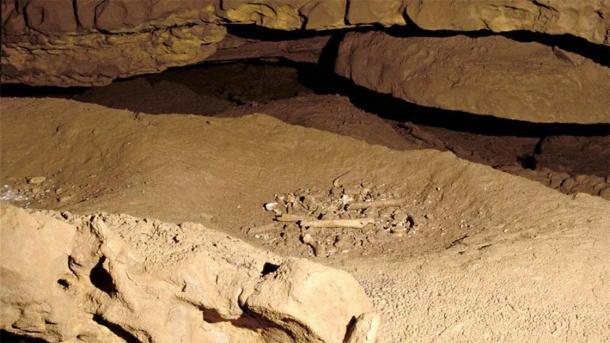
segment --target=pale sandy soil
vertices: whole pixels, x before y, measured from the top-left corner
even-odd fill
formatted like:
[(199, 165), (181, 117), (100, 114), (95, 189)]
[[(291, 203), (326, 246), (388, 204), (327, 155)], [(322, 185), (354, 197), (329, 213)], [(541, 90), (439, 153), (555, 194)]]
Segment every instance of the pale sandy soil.
[[(66, 210), (82, 213), (102, 210), (176, 222), (195, 221), (246, 239), (255, 245), (269, 247), (281, 254), (298, 254), (351, 272), (360, 281), (384, 318), (380, 341), (608, 341), (610, 305), (610, 202), (584, 194), (568, 196), (529, 180), (457, 158), (453, 153), (428, 150), (400, 151), (354, 138), (310, 128), (289, 125), (271, 117), (259, 114), (237, 118), (215, 118), (199, 116), (138, 114), (85, 103), (55, 99), (1, 99), (0, 182), (16, 194), (24, 194), (30, 198), (16, 203), (21, 206)], [(350, 250), (315, 259), (293, 231), (281, 237), (282, 228), (274, 227), (263, 240), (245, 234), (246, 229), (272, 223), (273, 216), (261, 206), (279, 194), (303, 189), (328, 189), (339, 175), (346, 189), (364, 183), (379, 187), (395, 197), (405, 198), (405, 208), (416, 217), (418, 225), (402, 237), (382, 230), (371, 232), (358, 228)], [(28, 177), (45, 176), (41, 184), (27, 183)], [(353, 234), (336, 230), (338, 238)], [(329, 234), (312, 232), (314, 238)], [(267, 244), (274, 238), (279, 244)]]

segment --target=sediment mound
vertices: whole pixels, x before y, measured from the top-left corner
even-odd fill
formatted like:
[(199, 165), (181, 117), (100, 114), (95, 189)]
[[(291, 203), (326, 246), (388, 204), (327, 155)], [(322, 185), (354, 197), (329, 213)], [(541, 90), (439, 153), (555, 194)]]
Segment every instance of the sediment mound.
[[(60, 99), (2, 99), (0, 147), (0, 181), (7, 185), (0, 195), (20, 205), (84, 213), (114, 212), (178, 222), (192, 221), (236, 235), (247, 232), (249, 241), (273, 249), (274, 253), (312, 258), (347, 271), (356, 277), (384, 319), (379, 325), (381, 342), (442, 341), (604, 340), (607, 331), (609, 256), (610, 201), (584, 194), (565, 195), (534, 182), (455, 157), (453, 153), (428, 150), (398, 151), (337, 134), (287, 124), (262, 114), (236, 118), (172, 115), (149, 115)], [(127, 324), (113, 310), (130, 314), (121, 301), (107, 294), (126, 289), (136, 304), (147, 304), (152, 296), (178, 304), (171, 316), (197, 312), (197, 323), (244, 340), (295, 332), (301, 325), (285, 327), (285, 306), (255, 302), (268, 294), (257, 286), (277, 283), (292, 260), (269, 254), (256, 255), (248, 245), (231, 245), (225, 236), (192, 224), (177, 226), (122, 216), (98, 215), (58, 220), (69, 227), (52, 231), (39, 255), (30, 254), (16, 242), (28, 242), (44, 235), (46, 219), (27, 220), (38, 230), (21, 238), (3, 232), (2, 251), (14, 267), (6, 271), (23, 277), (6, 283), (21, 288), (15, 299), (45, 280), (55, 288), (36, 288), (34, 295), (60, 297), (71, 289), (71, 282), (84, 290), (62, 303), (71, 319), (74, 301), (83, 302), (88, 326), (98, 321), (121, 332), (112, 322), (137, 337), (154, 322), (144, 315)], [(219, 284), (200, 282), (203, 291), (221, 292), (209, 299), (239, 299), (210, 304), (198, 298), (187, 298), (196, 305), (183, 304), (181, 276), (203, 279), (200, 263), (210, 266), (209, 276), (219, 275)], [(281, 224), (285, 214), (317, 217), (313, 220), (374, 219), (364, 227), (318, 227), (302, 222)], [(365, 304), (349, 315), (365, 312), (349, 331), (378, 326)], [(245, 328), (239, 310), (245, 318), (281, 324), (277, 332), (268, 326), (253, 334)], [(11, 323), (32, 323), (18, 319), (22, 312), (32, 318), (52, 312), (49, 305), (11, 313)], [(68, 258), (73, 251), (86, 251), (83, 267), (72, 273)], [(338, 202), (364, 202), (365, 208), (352, 207), (334, 209)], [(33, 321), (51, 329), (59, 317)], [(380, 207), (380, 200), (400, 199), (399, 206)], [(60, 249), (72, 236), (90, 238)], [(277, 202), (279, 213), (264, 210), (264, 203)], [(36, 190), (37, 199), (24, 199), (24, 189)], [(299, 324), (314, 327), (313, 321), (299, 315)], [(150, 313), (170, 310), (139, 305)], [(107, 236), (93, 235), (102, 222)], [(243, 288), (242, 296), (225, 298), (223, 294), (239, 294), (234, 287)], [(12, 209), (31, 218), (45, 215)], [(316, 292), (316, 299), (337, 293)], [(23, 274), (30, 262), (35, 273)], [(122, 258), (121, 249), (136, 257)], [(126, 269), (131, 279), (120, 278)], [(225, 252), (223, 245), (239, 251)], [(101, 256), (109, 256), (97, 268)], [(94, 329), (109, 335), (107, 328)], [(88, 296), (99, 303), (85, 302)], [(37, 263), (37, 256), (49, 256)], [(317, 332), (329, 332), (315, 325)]]

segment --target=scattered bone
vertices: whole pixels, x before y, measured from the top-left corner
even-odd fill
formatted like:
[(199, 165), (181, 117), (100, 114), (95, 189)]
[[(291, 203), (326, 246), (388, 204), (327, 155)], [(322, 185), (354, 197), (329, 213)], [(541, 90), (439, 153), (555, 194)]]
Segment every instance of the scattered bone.
[(271, 211), (275, 210), (278, 206), (278, 203), (276, 202), (270, 202), (265, 204), (264, 203), (264, 207), (266, 211)]
[(46, 177), (42, 176), (34, 176), (36, 177), (32, 177), (27, 180), (29, 184), (36, 185), (42, 184), (46, 179)]
[(308, 245), (312, 248), (313, 252), (316, 257), (323, 255), (323, 248), (308, 232), (301, 237), (302, 242)]
[(339, 219), (317, 220), (303, 220), (298, 223), (301, 227), (324, 228), (362, 228), (367, 225), (376, 223), (374, 218), (362, 218), (360, 219)]
[(290, 223), (295, 223), (304, 221), (308, 221), (315, 220), (310, 217), (298, 215), (288, 214), (280, 214), (282, 215), (275, 217), (275, 221), (279, 222)]
[(353, 197), (347, 194), (343, 194), (341, 197), (341, 202), (342, 206), (345, 206), (351, 203), (354, 199)]
[(410, 210), (406, 207), (409, 202), (404, 195), (391, 192), (385, 184), (378, 185), (365, 179), (354, 182), (340, 181), (346, 172), (332, 180), (332, 184), (328, 189), (302, 188), (290, 193), (276, 194), (274, 200), (266, 203), (261, 207), (275, 214), (273, 223), (262, 227), (249, 229), (247, 233), (262, 241), (265, 245), (290, 247), (291, 252), (296, 245), (306, 244), (308, 249), (300, 250), (304, 254), (311, 246), (316, 256), (329, 256), (339, 253), (344, 253), (354, 249), (363, 250), (367, 246), (376, 242), (384, 236), (404, 237), (414, 226), (414, 220), (409, 218)]
[(371, 208), (397, 207), (401, 206), (405, 203), (405, 199), (385, 199), (381, 200), (375, 200), (371, 201), (355, 202), (348, 205), (348, 210), (357, 210)]
[(271, 211), (275, 213), (278, 216), (282, 214), (282, 211), (278, 208), (279, 204), (276, 202), (271, 202), (264, 204), (265, 211)]
[(339, 188), (341, 185), (340, 181), (342, 177), (343, 177), (349, 173), (349, 171), (347, 171), (342, 174), (338, 176), (334, 179), (332, 183), (334, 188)]

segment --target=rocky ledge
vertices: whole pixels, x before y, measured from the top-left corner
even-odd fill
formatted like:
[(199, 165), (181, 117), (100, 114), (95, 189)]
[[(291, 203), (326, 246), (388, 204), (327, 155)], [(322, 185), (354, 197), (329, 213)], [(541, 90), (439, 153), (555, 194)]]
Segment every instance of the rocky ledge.
[(170, 67), (193, 64), (205, 60), (217, 50), (217, 44), (225, 37), (227, 24), (252, 24), (276, 30), (326, 30), (376, 24), (384, 26), (406, 25), (409, 20), (425, 30), (457, 30), (461, 31), (488, 30), (496, 32), (523, 30), (553, 34), (570, 34), (597, 44), (610, 44), (610, 3), (603, 0), (574, 1), (550, 0), (437, 1), (431, 0), (194, 0), (185, 1), (165, 0), (150, 2), (124, 0), (89, 0), (83, 1), (61, 0), (52, 1), (40, 0), (15, 1), (1, 0), (2, 12), (2, 83), (24, 83), (32, 85), (85, 86), (109, 84), (113, 79), (141, 74), (158, 72)]

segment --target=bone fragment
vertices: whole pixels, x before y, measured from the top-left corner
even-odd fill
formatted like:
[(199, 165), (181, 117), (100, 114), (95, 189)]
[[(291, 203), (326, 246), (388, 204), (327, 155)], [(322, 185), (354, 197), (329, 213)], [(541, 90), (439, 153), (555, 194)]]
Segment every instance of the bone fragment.
[(348, 205), (347, 210), (356, 210), (370, 208), (398, 207), (402, 205), (407, 201), (404, 199), (386, 199), (384, 200), (377, 200), (365, 202), (355, 202)]
[(361, 218), (357, 219), (340, 219), (318, 220), (303, 220), (299, 222), (300, 227), (323, 228), (362, 228), (369, 224), (374, 224), (375, 221), (374, 218)]
[(275, 220), (279, 222), (288, 222), (288, 223), (304, 221), (313, 220), (312, 218), (304, 216), (291, 214), (283, 214), (281, 215), (276, 217)]

